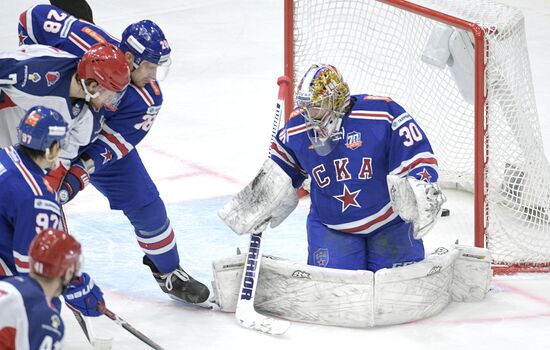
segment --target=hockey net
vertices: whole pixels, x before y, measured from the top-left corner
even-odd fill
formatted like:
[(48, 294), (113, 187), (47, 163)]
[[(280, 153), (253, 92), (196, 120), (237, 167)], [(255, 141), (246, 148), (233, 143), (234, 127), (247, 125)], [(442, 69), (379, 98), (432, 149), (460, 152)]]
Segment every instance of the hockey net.
[[(520, 10), (489, 0), (379, 0), (285, 0), (285, 74), (296, 82), (312, 63), (331, 63), (341, 71), (352, 92), (388, 96), (400, 103), (419, 123), (428, 135), (438, 158), (442, 184), (473, 192), (475, 245), (489, 248), (498, 272), (541, 271), (550, 265), (550, 168), (544, 154), (533, 89), (524, 28), (524, 18)], [(467, 103), (448, 68), (440, 69), (426, 64), (420, 59), (434, 26), (443, 24), (466, 30), (475, 41), (475, 99)], [(287, 116), (293, 104), (287, 103)], [(292, 96), (287, 96), (287, 101), (292, 101)]]

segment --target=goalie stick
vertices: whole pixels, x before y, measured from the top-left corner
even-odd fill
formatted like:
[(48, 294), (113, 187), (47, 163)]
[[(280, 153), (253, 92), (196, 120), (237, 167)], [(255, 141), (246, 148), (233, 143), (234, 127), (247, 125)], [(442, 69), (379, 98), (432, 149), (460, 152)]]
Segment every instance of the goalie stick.
[[(249, 244), (248, 252), (244, 267), (239, 299), (236, 308), (235, 316), (241, 326), (269, 334), (276, 335), (280, 335), (285, 333), (291, 325), (290, 321), (284, 320), (276, 319), (259, 314), (254, 308), (254, 300), (257, 286), (262, 255), (261, 253), (262, 233), (251, 234)], [(275, 138), (283, 111), (285, 93), (291, 82), (289, 78), (285, 76), (278, 77), (279, 91), (271, 138), (270, 147)]]

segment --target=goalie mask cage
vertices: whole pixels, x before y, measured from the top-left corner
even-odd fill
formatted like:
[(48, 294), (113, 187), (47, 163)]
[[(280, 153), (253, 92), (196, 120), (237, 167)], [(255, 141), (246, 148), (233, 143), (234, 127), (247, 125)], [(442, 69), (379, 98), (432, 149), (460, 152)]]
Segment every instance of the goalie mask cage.
[[(493, 267), (496, 273), (509, 273), (521, 271), (547, 271), (550, 264), (550, 168), (544, 154), (531, 77), (524, 27), (524, 18), (520, 10), (489, 0), (415, 0), (285, 0), (285, 74), (295, 83), (312, 63), (327, 63), (335, 65), (342, 73), (352, 92), (388, 96), (397, 101), (419, 122), (429, 137), (439, 162), (440, 182), (446, 186), (473, 192), (475, 246), (489, 248), (493, 257)], [(440, 69), (427, 64), (420, 59), (435, 25), (449, 25), (468, 32), (474, 43), (474, 100), (471, 104), (463, 98), (449, 68)], [(285, 116), (289, 116), (293, 102), (286, 104)], [(291, 88), (285, 101), (293, 101)]]

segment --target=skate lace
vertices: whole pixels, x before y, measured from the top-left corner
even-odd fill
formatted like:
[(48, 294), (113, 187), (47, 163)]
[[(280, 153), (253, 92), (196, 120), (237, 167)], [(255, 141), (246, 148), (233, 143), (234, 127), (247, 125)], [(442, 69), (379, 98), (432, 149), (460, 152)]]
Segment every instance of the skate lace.
[(177, 276), (175, 277), (185, 282), (189, 281), (189, 277), (184, 271), (180, 269), (177, 269), (172, 272), (162, 276), (163, 279), (165, 279), (165, 286), (168, 291), (170, 291), (173, 289), (172, 280), (172, 276)]

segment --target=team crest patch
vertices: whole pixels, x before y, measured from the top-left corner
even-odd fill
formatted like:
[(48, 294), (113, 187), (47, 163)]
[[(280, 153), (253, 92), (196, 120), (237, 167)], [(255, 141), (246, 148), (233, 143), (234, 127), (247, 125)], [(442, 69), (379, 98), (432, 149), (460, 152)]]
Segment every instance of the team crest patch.
[(38, 83), (41, 79), (41, 76), (37, 73), (35, 72), (28, 75), (28, 79), (34, 83)]
[(356, 131), (351, 131), (353, 132), (348, 133), (346, 138), (346, 142), (345, 146), (350, 149), (354, 150), (362, 146), (361, 133)]
[(328, 263), (329, 259), (329, 253), (328, 249), (324, 248), (321, 248), (314, 252), (314, 261), (316, 266), (322, 267), (326, 267)]
[(58, 329), (61, 323), (61, 322), (58, 316), (54, 314), (54, 315), (51, 316), (51, 326), (56, 329)]
[(50, 71), (46, 73), (47, 86), (51, 86), (58, 82), (58, 81), (60, 78), (60, 73), (56, 71)]
[(81, 111), (83, 106), (78, 103), (77, 103), (72, 106), (72, 115), (75, 116), (79, 115)]

